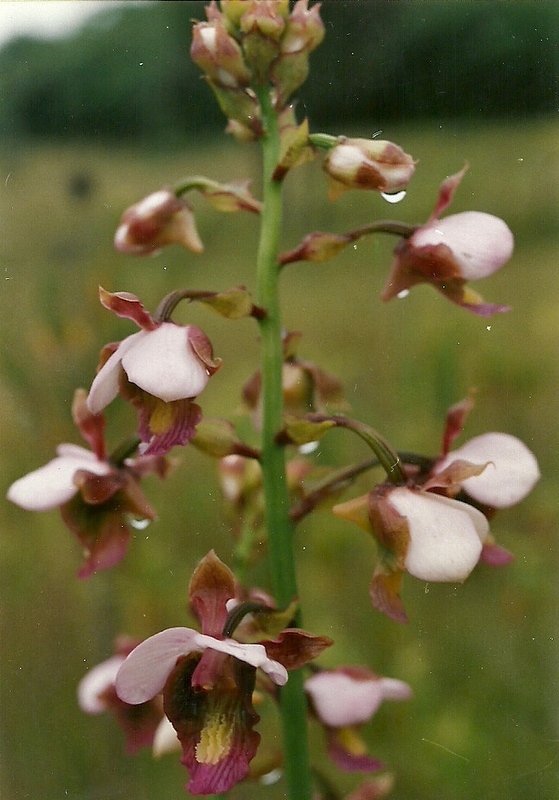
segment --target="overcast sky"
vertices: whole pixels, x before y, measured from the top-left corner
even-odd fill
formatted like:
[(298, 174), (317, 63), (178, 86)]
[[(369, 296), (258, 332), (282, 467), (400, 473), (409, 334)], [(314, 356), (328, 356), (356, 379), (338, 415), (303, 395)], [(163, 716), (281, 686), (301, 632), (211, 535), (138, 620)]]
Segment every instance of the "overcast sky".
[(50, 38), (63, 36), (74, 31), (85, 21), (90, 17), (109, 7), (123, 4), (129, 4), (131, 0), (18, 0), (14, 2), (10, 0), (0, 0), (0, 47), (15, 36), (23, 34)]

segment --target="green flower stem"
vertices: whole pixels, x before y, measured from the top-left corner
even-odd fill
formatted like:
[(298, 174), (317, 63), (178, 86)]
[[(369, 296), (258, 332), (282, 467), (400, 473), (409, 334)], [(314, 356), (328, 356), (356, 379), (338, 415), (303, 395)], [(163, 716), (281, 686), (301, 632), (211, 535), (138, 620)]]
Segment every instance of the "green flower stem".
[(326, 149), (330, 149), (340, 142), (340, 137), (322, 133), (313, 133), (309, 135), (309, 140), (312, 146), (321, 148)]
[(395, 452), (387, 441), (374, 429), (362, 422), (342, 415), (327, 415), (319, 413), (311, 413), (307, 418), (315, 422), (333, 421), (337, 426), (351, 430), (367, 443), (374, 453), (379, 463), (385, 471), (389, 480), (396, 484), (405, 483), (406, 477), (400, 456)]
[[(276, 443), (276, 435), (282, 426), (282, 384), (283, 352), (278, 283), (279, 277), (278, 250), (282, 219), (282, 184), (272, 178), (279, 156), (280, 140), (277, 115), (273, 108), (267, 87), (257, 91), (261, 107), (265, 131), (262, 141), (263, 153), (263, 204), (257, 262), (257, 303), (267, 314), (259, 321), (261, 340), (262, 406), (262, 464), (266, 527), (268, 539), (269, 565), (274, 594), (279, 607), (284, 608), (298, 595), (293, 548), (293, 525), (290, 519), (284, 448)], [(306, 706), (302, 673), (294, 670), (280, 695), (287, 791), (288, 800), (311, 800), (311, 777), (308, 754)]]

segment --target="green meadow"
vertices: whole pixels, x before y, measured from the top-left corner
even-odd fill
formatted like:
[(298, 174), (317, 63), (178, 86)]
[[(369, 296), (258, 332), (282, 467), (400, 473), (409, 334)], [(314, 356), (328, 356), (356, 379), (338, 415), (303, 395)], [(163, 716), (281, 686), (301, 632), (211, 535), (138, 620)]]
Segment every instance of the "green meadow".
[[(403, 202), (392, 206), (376, 195), (351, 193), (329, 204), (319, 162), (300, 167), (287, 178), (283, 250), (291, 249), (310, 230), (342, 232), (382, 217), (421, 223), (431, 214), (442, 178), (470, 164), (449, 213), (476, 208), (504, 218), (516, 236), (515, 254), (506, 268), (475, 286), (487, 301), (511, 305), (512, 310), (485, 320), (450, 304), (429, 286), (415, 288), (407, 298), (383, 304), (379, 298), (396, 240), (378, 236), (363, 240), (325, 265), (289, 265), (283, 275), (284, 327), (304, 333), (299, 354), (342, 378), (352, 413), (381, 431), (397, 449), (436, 454), (447, 408), (476, 388), (476, 403), (461, 441), (489, 430), (503, 430), (522, 438), (538, 456), (543, 478), (524, 504), (496, 515), (491, 528), (498, 542), (515, 554), (515, 562), (498, 570), (479, 565), (464, 585), (426, 585), (409, 577), (402, 592), (410, 623), (404, 627), (384, 618), (371, 607), (368, 592), (375, 556), (372, 538), (323, 509), (297, 528), (298, 567), (306, 627), (336, 639), (321, 664), (358, 663), (413, 684), (413, 701), (383, 706), (363, 732), (371, 751), (397, 775), (393, 798), (412, 800), (552, 800), (559, 795), (559, 636), (558, 619), (559, 421), (559, 130), (555, 121), (545, 120), (485, 127), (434, 123), (382, 131), (420, 161)], [(236, 145), (223, 137), (176, 151), (18, 143), (1, 153), (2, 208), (0, 320), (0, 477), (4, 493), (13, 480), (50, 460), (60, 442), (82, 444), (69, 416), (74, 388), (90, 385), (101, 346), (134, 332), (133, 324), (110, 315), (98, 302), (98, 287), (136, 293), (150, 310), (173, 288), (221, 289), (240, 284), (254, 288), (253, 265), (258, 221), (251, 215), (219, 215), (197, 197), (192, 198), (205, 251), (200, 257), (174, 248), (145, 260), (115, 253), (111, 242), (122, 211), (148, 193), (192, 173), (226, 181), (252, 177), (258, 194), (258, 153), (256, 147)], [(173, 800), (184, 796), (185, 773), (176, 756), (124, 755), (120, 732), (108, 716), (86, 717), (76, 705), (76, 685), (89, 668), (108, 657), (116, 633), (145, 637), (165, 627), (191, 624), (186, 608), (189, 574), (211, 546), (225, 562), (232, 552), (213, 461), (192, 448), (173, 453), (181, 463), (164, 483), (149, 477), (144, 487), (160, 518), (136, 534), (126, 559), (109, 573), (81, 582), (74, 577), (82, 558), (77, 544), (55, 512), (34, 515), (5, 502), (0, 505), (0, 601), (2, 658), (0, 670), (0, 796), (6, 800)], [(257, 330), (252, 320), (227, 321), (201, 308), (182, 304), (174, 318), (203, 326), (224, 364), (200, 400), (207, 416), (233, 416), (244, 430), (239, 390), (257, 367)], [(337, 430), (326, 437), (313, 457), (323, 465), (351, 463), (368, 455), (357, 439)], [(133, 413), (116, 401), (107, 411), (109, 445), (114, 448), (134, 426)], [(274, 785), (240, 784), (231, 793), (232, 800), (283, 798), (282, 781)], [(313, 729), (312, 746), (326, 773), (340, 789), (351, 790), (356, 779), (335, 773), (323, 756), (323, 732)], [(280, 746), (272, 716), (260, 725), (266, 749)], [(368, 473), (345, 497), (365, 492), (373, 479)]]

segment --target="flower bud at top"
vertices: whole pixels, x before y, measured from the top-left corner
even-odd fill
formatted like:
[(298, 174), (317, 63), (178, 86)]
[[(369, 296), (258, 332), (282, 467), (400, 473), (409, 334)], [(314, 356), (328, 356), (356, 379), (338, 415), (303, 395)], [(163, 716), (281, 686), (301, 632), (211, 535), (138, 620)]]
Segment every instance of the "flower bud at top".
[[(247, 12), (251, 11), (253, 6), (260, 4), (254, 0), (221, 0), (220, 7), (226, 22), (230, 25), (236, 28), (241, 28), (241, 19)], [(285, 19), (289, 12), (289, 4), (288, 0), (272, 0), (272, 4), (276, 13)]]
[(285, 28), (285, 20), (276, 8), (278, 4), (272, 0), (258, 0), (257, 2), (253, 2), (241, 19), (242, 41), (243, 52), (247, 61), (251, 66), (254, 77), (261, 83), (267, 83), (270, 65), (278, 57), (280, 50), (280, 40)]
[(250, 82), (250, 73), (244, 62), (240, 46), (236, 41), (226, 30), (221, 19), (212, 19), (212, 22), (202, 22), (194, 25), (192, 42), (190, 54), (192, 59), (216, 85), (226, 88), (235, 89), (242, 86), (248, 86)]
[(282, 53), (292, 53), (304, 50), (309, 53), (318, 47), (324, 37), (324, 25), (319, 15), (320, 3), (316, 4), (308, 10), (308, 0), (298, 0), (289, 16), (285, 34), (282, 40), (281, 47)]
[(339, 141), (329, 152), (323, 166), (329, 181), (329, 199), (334, 200), (350, 189), (365, 189), (383, 192), (395, 192), (405, 187), (414, 173), (415, 163), (412, 157), (404, 152), (399, 146), (388, 141), (373, 139), (352, 139), (341, 137)]
[(173, 192), (166, 188), (149, 195), (126, 210), (122, 216), (120, 224), (116, 232), (114, 242), (116, 249), (124, 253), (138, 255), (157, 254), (163, 246), (174, 243), (181, 244), (193, 252), (202, 253), (203, 247), (195, 226), (194, 215), (190, 207), (184, 200), (177, 198)]
[(284, 35), (281, 41), (281, 51), (279, 56), (272, 65), (270, 72), (270, 78), (277, 90), (276, 107), (281, 108), (293, 92), (297, 90), (307, 78), (309, 69), (308, 62), (309, 53), (319, 45), (324, 35), (324, 27), (319, 15), (320, 4), (315, 4), (309, 11), (308, 6), (308, 0), (298, 0), (289, 16)]
[(275, 41), (279, 41), (285, 29), (285, 9), (288, 4), (282, 0), (256, 0), (251, 3), (243, 15), (240, 21), (240, 25), (241, 29), (245, 35), (257, 31), (264, 37)]

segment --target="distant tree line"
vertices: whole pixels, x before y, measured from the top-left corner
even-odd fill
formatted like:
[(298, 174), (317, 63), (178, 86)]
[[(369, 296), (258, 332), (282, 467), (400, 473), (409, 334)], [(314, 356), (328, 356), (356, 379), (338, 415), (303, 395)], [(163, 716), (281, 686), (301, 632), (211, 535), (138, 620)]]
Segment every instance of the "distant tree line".
[[(322, 46), (312, 55), (314, 78), (298, 92), (300, 108), (311, 117), (314, 128), (338, 130), (341, 122), (370, 123), (373, 128), (414, 118), (501, 117), (520, 119), (530, 115), (557, 113), (559, 106), (559, 1), (551, 0), (324, 0), (322, 7), (327, 34)], [(0, 123), (5, 137), (90, 137), (173, 143), (186, 135), (218, 130), (223, 121), (207, 87), (189, 58), (191, 19), (204, 19), (203, 2), (152, 0), (140, 5), (120, 6), (94, 18), (76, 34), (60, 41), (14, 40), (0, 51)]]

